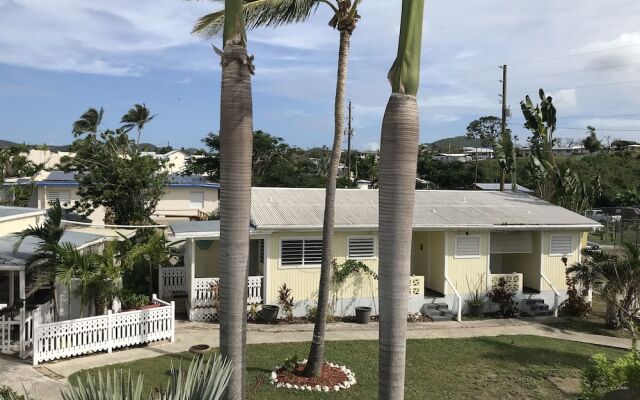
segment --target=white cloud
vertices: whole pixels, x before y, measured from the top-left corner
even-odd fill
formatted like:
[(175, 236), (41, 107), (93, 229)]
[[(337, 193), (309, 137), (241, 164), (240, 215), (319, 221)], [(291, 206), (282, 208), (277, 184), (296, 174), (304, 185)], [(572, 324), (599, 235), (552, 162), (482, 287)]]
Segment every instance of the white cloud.
[(556, 92), (550, 92), (549, 94), (553, 99), (553, 103), (555, 104), (556, 108), (561, 110), (564, 112), (571, 112), (576, 109), (577, 103), (576, 89), (566, 89), (564, 90), (560, 90)]

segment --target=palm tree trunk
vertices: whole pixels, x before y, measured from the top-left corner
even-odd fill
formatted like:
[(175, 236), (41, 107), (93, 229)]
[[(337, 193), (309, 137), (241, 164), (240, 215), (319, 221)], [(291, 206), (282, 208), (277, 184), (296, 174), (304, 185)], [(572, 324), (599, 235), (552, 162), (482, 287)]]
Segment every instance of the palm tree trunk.
[(344, 115), (345, 93), (347, 77), (348, 61), (351, 33), (343, 30), (340, 34), (340, 42), (334, 112), (334, 138), (326, 186), (323, 226), (323, 245), (317, 309), (314, 331), (305, 372), (305, 376), (319, 376), (322, 370), (322, 365), (324, 361), (324, 341), (330, 289), (331, 266), (333, 258), (332, 247), (334, 228), (336, 184), (338, 170), (341, 156), (341, 152), (344, 130)]
[(606, 311), (606, 327), (610, 329), (617, 329), (619, 326), (618, 311), (615, 303), (610, 300), (607, 300)]
[(220, 181), (222, 189), (220, 193), (220, 223), (221, 227), (219, 260), (221, 269), (220, 284), (220, 349), (222, 356), (232, 363), (233, 369), (225, 397), (228, 400), (241, 400), (246, 398), (245, 377), (246, 356), (247, 286), (249, 247), (252, 141), (252, 100), (250, 76), (252, 72), (251, 58), (247, 56), (246, 42), (240, 36), (232, 35), (226, 42), (222, 55), (222, 78), (220, 124)]
[(411, 254), (411, 245), (419, 134), (418, 106), (416, 97), (419, 85), (421, 40), (424, 0), (403, 0), (398, 55), (389, 73), (392, 92), (386, 108), (382, 124), (379, 182), (379, 293), (380, 305), (378, 398), (386, 400), (400, 400), (404, 398), (406, 347), (406, 332)]
[(380, 322), (379, 331), (380, 360), (379, 399), (402, 399), (404, 394), (405, 359), (406, 347), (406, 332), (411, 254), (411, 245), (417, 154), (419, 138), (419, 127), (417, 101), (414, 96), (394, 93), (388, 103), (382, 125), (379, 189), (379, 228), (380, 268), (378, 281), (380, 297)]

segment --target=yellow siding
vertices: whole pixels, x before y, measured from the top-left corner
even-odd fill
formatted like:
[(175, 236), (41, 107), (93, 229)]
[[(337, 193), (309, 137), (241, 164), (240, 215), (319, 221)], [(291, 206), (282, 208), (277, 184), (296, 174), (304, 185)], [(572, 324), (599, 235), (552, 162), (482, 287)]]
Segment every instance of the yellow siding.
[[(283, 238), (321, 238), (321, 232), (310, 232), (298, 233), (290, 232), (274, 233), (267, 239), (268, 245), (267, 257), (268, 271), (267, 275), (268, 283), (267, 301), (271, 303), (276, 301), (278, 288), (285, 283), (291, 290), (295, 302), (307, 300), (312, 301), (317, 300), (317, 295), (320, 272), (320, 266), (297, 268), (287, 267), (283, 268), (279, 265), (280, 255), (280, 243)], [(347, 242), (349, 236), (375, 236), (375, 258), (361, 260), (377, 273), (378, 267), (377, 250), (378, 252), (377, 235), (373, 232), (362, 232), (352, 233), (338, 232), (334, 235), (333, 248), (334, 257), (338, 263), (343, 263), (347, 257)], [(361, 276), (353, 276), (346, 282), (342, 286), (338, 297), (346, 298), (357, 297), (377, 297), (377, 281)]]
[[(472, 258), (459, 258), (455, 257), (455, 237), (458, 235), (466, 235), (464, 231), (459, 232), (446, 232), (447, 244), (446, 242), (447, 253), (446, 257), (447, 267), (447, 276), (456, 289), (461, 294), (466, 293), (470, 293), (474, 286), (482, 279), (483, 284), (485, 281), (488, 267), (489, 241), (489, 232), (470, 232), (470, 235), (480, 235), (480, 256)], [(446, 285), (444, 294), (454, 294), (448, 285)]]
[(37, 225), (39, 217), (35, 216), (30, 216), (32, 217), (19, 218), (7, 221), (0, 222), (0, 236), (7, 235), (20, 232), (29, 227)]
[(195, 240), (195, 278), (219, 277), (218, 258), (219, 260), (219, 240)]
[[(582, 232), (559, 231), (557, 232), (542, 232), (541, 241), (542, 253), (541, 257), (542, 269), (546, 277), (553, 285), (560, 294), (564, 294), (566, 290), (566, 276), (565, 271), (567, 266), (579, 261), (580, 251), (580, 247), (582, 236)], [(567, 265), (562, 262), (562, 256), (554, 256), (550, 255), (550, 243), (552, 235), (572, 235), (573, 251), (567, 255)], [(542, 291), (552, 290), (549, 285), (543, 282), (541, 288)]]

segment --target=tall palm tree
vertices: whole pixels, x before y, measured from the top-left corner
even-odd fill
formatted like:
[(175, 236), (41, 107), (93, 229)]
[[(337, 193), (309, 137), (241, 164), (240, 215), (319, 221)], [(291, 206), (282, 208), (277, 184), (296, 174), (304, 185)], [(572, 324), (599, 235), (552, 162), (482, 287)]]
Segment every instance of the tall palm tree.
[(416, 172), (419, 136), (419, 117), (416, 97), (419, 85), (421, 43), (424, 0), (403, 0), (399, 42), (397, 57), (388, 75), (392, 88), (392, 92), (386, 108), (382, 124), (379, 176), (379, 238), (380, 247), (379, 288), (380, 314), (379, 337), (379, 372), (378, 389), (380, 399), (404, 399), (407, 309), (411, 252), (411, 244)]
[[(332, 241), (334, 233), (335, 199), (337, 175), (341, 156), (344, 131), (344, 113), (348, 60), (351, 36), (359, 17), (357, 10), (360, 0), (244, 0), (243, 10), (246, 24), (249, 28), (264, 26), (275, 26), (306, 21), (319, 4), (327, 4), (333, 13), (328, 25), (340, 32), (337, 77), (334, 108), (334, 137), (326, 185), (325, 204), (323, 226), (323, 249), (318, 296), (318, 306), (312, 341), (305, 373), (309, 376), (319, 376), (324, 362), (324, 341), (330, 291), (332, 252)], [(206, 36), (218, 35), (226, 24), (225, 11), (221, 10), (201, 17), (196, 24), (192, 32)]]
[[(222, 72), (220, 112), (220, 184), (225, 189), (220, 192), (220, 250), (219, 259), (221, 268), (220, 287), (220, 352), (233, 366), (229, 387), (226, 393), (226, 399), (240, 400), (246, 398), (246, 312), (248, 268), (252, 157), (252, 145), (253, 137), (251, 76), (254, 72), (253, 57), (248, 55), (245, 23), (242, 0), (224, 0), (224, 10), (218, 11), (217, 17), (210, 21), (211, 14), (198, 21), (194, 31), (212, 36), (222, 32), (223, 50), (213, 47), (221, 59)], [(211, 31), (205, 26), (197, 27), (203, 23), (211, 27)]]
[(137, 134), (136, 147), (137, 149), (140, 143), (141, 134), (142, 130), (147, 123), (154, 119), (155, 115), (150, 115), (150, 111), (143, 102), (142, 104), (135, 104), (126, 114), (122, 116), (121, 121), (123, 125), (122, 128), (127, 132), (135, 128), (137, 129)]

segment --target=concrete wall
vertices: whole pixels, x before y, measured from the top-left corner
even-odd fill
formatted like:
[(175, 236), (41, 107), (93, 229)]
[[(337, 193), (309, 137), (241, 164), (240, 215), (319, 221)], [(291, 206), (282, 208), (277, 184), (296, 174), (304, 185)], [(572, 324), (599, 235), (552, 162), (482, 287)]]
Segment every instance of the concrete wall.
[(540, 264), (541, 260), (540, 249), (540, 244), (541, 232), (534, 232), (532, 237), (533, 245), (533, 249), (532, 253), (502, 254), (502, 269), (501, 273), (509, 273), (518, 272), (523, 274), (523, 285), (536, 290), (540, 290)]
[(195, 240), (195, 278), (220, 277), (219, 268), (219, 240)]
[(40, 220), (41, 216), (31, 216), (29, 217), (17, 218), (12, 220), (4, 221), (0, 222), (0, 236), (3, 236), (11, 234), (20, 232), (29, 227), (37, 225)]
[[(160, 215), (193, 216), (197, 216), (199, 211), (208, 213), (218, 210), (218, 190), (214, 188), (204, 188), (196, 187), (192, 188), (174, 187), (170, 187), (159, 202), (156, 208), (155, 214)], [(190, 192), (200, 192), (204, 194), (204, 208), (195, 209), (190, 207)]]

